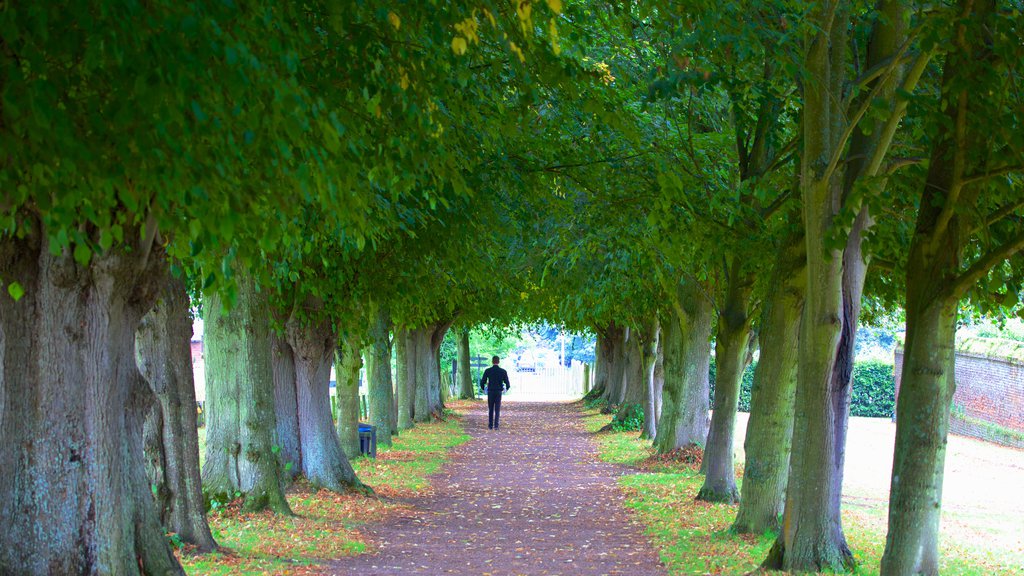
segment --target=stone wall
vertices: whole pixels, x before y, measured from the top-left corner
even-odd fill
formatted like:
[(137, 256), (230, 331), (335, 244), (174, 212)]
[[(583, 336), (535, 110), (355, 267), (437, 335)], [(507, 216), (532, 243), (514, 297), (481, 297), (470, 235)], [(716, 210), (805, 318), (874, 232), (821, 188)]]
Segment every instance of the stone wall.
[[(1014, 447), (1024, 448), (1024, 363), (1010, 359), (989, 357), (958, 351), (956, 357), (955, 373), (956, 385), (951, 413), (950, 432)], [(902, 349), (895, 352), (895, 372), (897, 399), (900, 384), (903, 359)]]

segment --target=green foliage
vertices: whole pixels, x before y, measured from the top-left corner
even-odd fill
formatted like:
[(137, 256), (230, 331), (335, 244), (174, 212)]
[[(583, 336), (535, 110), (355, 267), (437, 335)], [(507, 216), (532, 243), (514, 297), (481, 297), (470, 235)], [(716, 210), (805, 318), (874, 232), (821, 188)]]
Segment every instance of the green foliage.
[(892, 364), (878, 361), (867, 361), (854, 363), (852, 395), (850, 412), (851, 416), (880, 417), (890, 418), (894, 415), (895, 403), (895, 388), (894, 369)]
[[(851, 416), (880, 417), (892, 418), (895, 408), (895, 381), (892, 363), (874, 360), (858, 362), (854, 363), (851, 408)], [(741, 385), (738, 411), (749, 412), (751, 408), (751, 395), (754, 372), (758, 362), (754, 361), (745, 369)], [(713, 404), (715, 387), (716, 367), (715, 358), (712, 356), (709, 373), (710, 387), (709, 403)]]
[(620, 408), (611, 424), (611, 429), (617, 432), (630, 431), (638, 431), (642, 428), (644, 420), (644, 411), (642, 406), (638, 404), (634, 404)]

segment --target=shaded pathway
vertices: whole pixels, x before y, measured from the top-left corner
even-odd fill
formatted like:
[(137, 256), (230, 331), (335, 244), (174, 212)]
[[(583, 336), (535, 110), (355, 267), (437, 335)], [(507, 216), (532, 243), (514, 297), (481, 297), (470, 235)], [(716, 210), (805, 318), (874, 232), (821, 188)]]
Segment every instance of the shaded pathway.
[(420, 513), (394, 518), (370, 528), (371, 537), (380, 543), (381, 553), (342, 559), (327, 567), (331, 574), (392, 575), (407, 574), (522, 575), (652, 575), (664, 573), (654, 549), (642, 534), (642, 528), (629, 520), (616, 479), (619, 474), (615, 466), (598, 461), (596, 447), (583, 429), (579, 411), (573, 405), (508, 402), (503, 404), (501, 431), (487, 430), (486, 403), (475, 404), (466, 416), (465, 428), (474, 439), (454, 450), (443, 472), (433, 480), (433, 492), (409, 501)]

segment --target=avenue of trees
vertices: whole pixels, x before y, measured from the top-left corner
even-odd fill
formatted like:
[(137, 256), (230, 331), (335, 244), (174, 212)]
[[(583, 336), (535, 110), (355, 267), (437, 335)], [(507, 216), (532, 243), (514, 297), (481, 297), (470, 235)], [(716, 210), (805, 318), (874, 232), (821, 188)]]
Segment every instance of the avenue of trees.
[[(594, 398), (619, 420), (642, 417), (642, 433), (661, 454), (698, 445), (704, 452), (702, 501), (739, 503), (735, 531), (778, 535), (763, 567), (796, 572), (853, 569), (839, 513), (854, 345), (862, 312), (905, 316), (907, 330), (883, 575), (938, 574), (944, 456), (953, 381), (954, 336), (960, 315), (1018, 315), (1024, 261), (1024, 6), (1013, 0), (959, 0), (935, 3), (894, 0), (614, 2), (553, 0), (439, 0), (431, 2), (194, 3), (95, 0), (8, 4), (0, 12), (0, 562), (0, 573), (181, 574), (165, 534), (173, 532), (203, 553), (217, 548), (204, 517), (212, 502), (242, 499), (244, 509), (292, 514), (284, 489), (299, 476), (323, 489), (373, 491), (356, 476), (359, 370), (367, 367), (370, 417), (383, 443), (442, 412), (440, 349), (447, 332), (456, 331), (461, 366), (468, 363), (468, 329), (546, 323), (597, 335)], [(206, 325), (207, 445), (201, 476), (188, 342), (196, 309)], [(741, 377), (757, 351), (742, 491), (737, 488), (732, 446)], [(331, 366), (337, 373), (336, 411), (328, 398)], [(717, 363), (714, 399), (708, 404), (711, 354)]]

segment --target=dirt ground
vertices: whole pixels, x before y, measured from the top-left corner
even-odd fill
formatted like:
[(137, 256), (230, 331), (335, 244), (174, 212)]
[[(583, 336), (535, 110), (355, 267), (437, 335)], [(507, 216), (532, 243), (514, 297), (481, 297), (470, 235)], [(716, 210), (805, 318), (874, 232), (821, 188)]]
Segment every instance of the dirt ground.
[[(944, 485), (941, 537), (959, 540), (966, 546), (982, 550), (999, 550), (1019, 555), (1024, 563), (1024, 451), (969, 438), (951, 435), (948, 441)], [(887, 419), (854, 417), (850, 419), (844, 475), (844, 506), (855, 507), (879, 519), (883, 526), (886, 521), (895, 436), (895, 423)], [(740, 413), (738, 417), (736, 436), (736, 462), (743, 463), (743, 445), (748, 414)]]
[(337, 560), (328, 567), (329, 574), (392, 575), (418, 574), (513, 575), (605, 575), (652, 576), (665, 573), (657, 553), (623, 505), (624, 496), (617, 482), (623, 469), (600, 461), (591, 435), (584, 430), (576, 405), (509, 402), (503, 406), (499, 430), (488, 430), (485, 403), (474, 404), (465, 415), (465, 429), (474, 439), (454, 450), (442, 473), (434, 478), (431, 493), (408, 500), (415, 512), (368, 527), (371, 539), (381, 547), (379, 553)]

